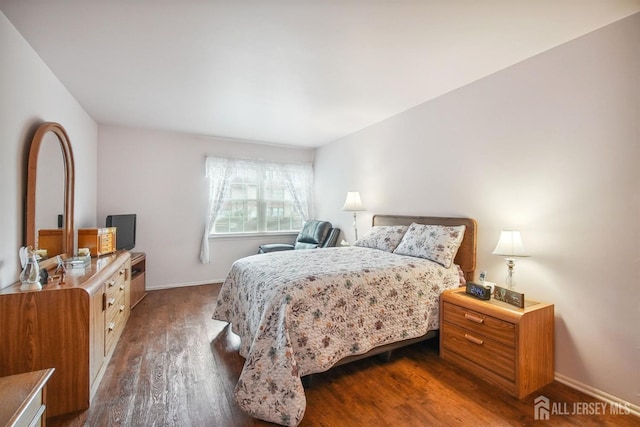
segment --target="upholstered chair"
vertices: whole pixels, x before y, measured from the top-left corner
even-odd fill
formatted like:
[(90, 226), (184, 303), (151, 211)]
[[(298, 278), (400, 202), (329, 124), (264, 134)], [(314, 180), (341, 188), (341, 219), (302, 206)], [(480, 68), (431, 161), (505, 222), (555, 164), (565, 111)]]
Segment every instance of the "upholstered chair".
[(339, 228), (333, 228), (331, 223), (327, 221), (310, 220), (305, 222), (300, 232), (296, 238), (294, 244), (267, 244), (259, 246), (259, 253), (264, 253), (280, 251), (307, 249), (323, 248), (335, 246), (340, 232)]

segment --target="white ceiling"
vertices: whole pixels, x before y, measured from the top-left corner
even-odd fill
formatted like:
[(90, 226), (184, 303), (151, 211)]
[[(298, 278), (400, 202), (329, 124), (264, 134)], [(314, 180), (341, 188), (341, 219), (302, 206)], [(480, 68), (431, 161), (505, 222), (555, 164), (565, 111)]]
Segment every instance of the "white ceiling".
[(0, 0), (0, 9), (97, 123), (139, 127), (289, 145), (318, 146), (349, 134), (572, 39), (639, 11), (640, 0), (292, 0), (287, 1), (141, 0)]

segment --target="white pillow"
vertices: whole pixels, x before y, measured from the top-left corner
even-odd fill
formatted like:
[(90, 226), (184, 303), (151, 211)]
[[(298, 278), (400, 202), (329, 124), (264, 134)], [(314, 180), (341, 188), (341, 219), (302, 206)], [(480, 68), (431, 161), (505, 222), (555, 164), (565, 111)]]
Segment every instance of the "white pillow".
[(374, 226), (361, 238), (357, 240), (353, 246), (357, 246), (378, 249), (389, 252), (393, 252), (399, 244), (408, 228), (407, 226), (400, 225), (396, 226)]
[(464, 236), (465, 229), (465, 225), (457, 226), (431, 225), (412, 223), (407, 230), (400, 243), (394, 251), (395, 254), (405, 255), (423, 258), (430, 260), (442, 265), (447, 268), (451, 266)]

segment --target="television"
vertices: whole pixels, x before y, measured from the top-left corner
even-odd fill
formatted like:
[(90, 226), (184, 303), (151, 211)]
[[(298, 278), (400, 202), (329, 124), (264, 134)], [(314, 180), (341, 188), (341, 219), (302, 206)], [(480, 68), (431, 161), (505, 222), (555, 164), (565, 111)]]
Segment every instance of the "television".
[(116, 227), (116, 250), (130, 250), (135, 247), (136, 239), (136, 214), (119, 214), (117, 215), (108, 215), (106, 219), (106, 227)]

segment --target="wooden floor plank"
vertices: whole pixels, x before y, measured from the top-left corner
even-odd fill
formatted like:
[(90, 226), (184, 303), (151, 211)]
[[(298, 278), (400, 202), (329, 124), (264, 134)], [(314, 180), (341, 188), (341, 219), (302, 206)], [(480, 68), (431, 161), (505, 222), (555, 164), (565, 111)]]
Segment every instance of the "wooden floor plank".
[[(239, 338), (231, 333), (226, 323), (210, 319), (220, 285), (204, 285), (191, 287), (152, 291), (134, 309), (90, 407), (87, 411), (49, 419), (49, 426), (168, 426), (265, 427), (273, 424), (253, 419), (240, 410), (234, 400), (234, 388), (245, 361), (238, 353)], [(436, 339), (395, 351), (388, 362), (374, 357), (338, 367), (325, 373), (315, 375), (311, 386), (306, 388), (307, 408), (301, 427), (370, 426), (521, 426), (548, 425), (534, 419), (533, 398), (543, 394), (553, 402), (562, 402), (571, 407), (574, 402), (592, 402), (596, 400), (580, 392), (555, 382), (522, 400), (518, 400), (440, 359)], [(552, 415), (550, 426), (640, 426), (640, 419), (631, 415)]]

